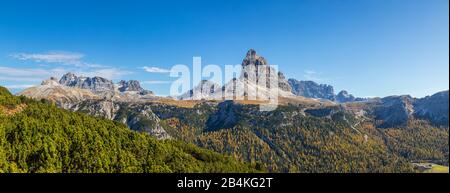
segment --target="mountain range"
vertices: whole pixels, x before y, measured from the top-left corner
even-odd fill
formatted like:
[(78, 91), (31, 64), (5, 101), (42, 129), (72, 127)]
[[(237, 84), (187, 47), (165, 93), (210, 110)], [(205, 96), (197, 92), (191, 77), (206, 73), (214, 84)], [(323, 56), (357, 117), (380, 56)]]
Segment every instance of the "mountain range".
[[(222, 86), (207, 80), (201, 81), (198, 86), (176, 98), (159, 97), (141, 87), (137, 80), (115, 82), (99, 77), (82, 77), (68, 72), (59, 79), (53, 78), (43, 81), (41, 85), (24, 90), (17, 94), (39, 100), (47, 100), (65, 109), (115, 121), (125, 125), (132, 130), (143, 132), (162, 140), (179, 140), (231, 156), (239, 160), (264, 166), (268, 171), (283, 172), (413, 172), (410, 162), (423, 160), (448, 165), (448, 91), (444, 91), (422, 98), (415, 98), (408, 95), (368, 98), (355, 97), (344, 90), (335, 95), (333, 86), (312, 82), (285, 78), (284, 74), (270, 67), (264, 57), (257, 55), (256, 50), (249, 50), (243, 60), (241, 76), (234, 79)], [(253, 76), (262, 70), (276, 76), (279, 105), (275, 111), (263, 112), (258, 110), (258, 104), (264, 104), (265, 100), (236, 99), (239, 85), (243, 85), (248, 88), (244, 94), (247, 98), (251, 93), (259, 93), (268, 97), (274, 96), (270, 87), (272, 79)], [(256, 84), (261, 80), (267, 81), (266, 87)], [(226, 96), (231, 96), (233, 100), (227, 100)]]

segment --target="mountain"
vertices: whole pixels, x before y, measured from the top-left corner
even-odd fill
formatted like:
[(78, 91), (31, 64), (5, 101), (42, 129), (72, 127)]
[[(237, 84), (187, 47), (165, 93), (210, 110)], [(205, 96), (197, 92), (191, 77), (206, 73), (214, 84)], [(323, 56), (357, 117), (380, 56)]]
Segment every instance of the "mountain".
[(45, 102), (36, 101), (23, 97), (16, 97), (12, 95), (4, 88), (0, 86), (0, 172), (27, 172), (31, 173), (46, 172), (52, 173), (56, 172), (71, 173), (112, 173), (161, 172), (165, 173), (174, 172), (255, 172), (260, 171), (251, 166), (211, 151), (178, 141), (172, 140), (159, 141), (146, 134), (130, 131), (125, 125), (104, 119), (67, 111)]
[(145, 89), (141, 87), (140, 82), (136, 80), (128, 80), (130, 81), (121, 80), (118, 84), (118, 90), (123, 93), (126, 92), (135, 92), (140, 95), (152, 95), (155, 94), (151, 91), (145, 90)]
[(311, 98), (324, 99), (340, 103), (353, 102), (368, 100), (364, 98), (355, 97), (351, 94), (350, 94), (345, 90), (340, 91), (336, 96), (333, 86), (325, 84), (319, 84), (313, 81), (301, 81), (291, 78), (287, 81), (292, 88), (292, 93), (297, 96), (301, 96)]
[(116, 85), (110, 80), (100, 77), (90, 77), (78, 76), (69, 72), (61, 77), (59, 81), (53, 77), (48, 80), (43, 81), (40, 85), (26, 89), (18, 93), (18, 95), (22, 95), (37, 99), (48, 99), (68, 108), (73, 105), (85, 100), (90, 100), (106, 98), (107, 99), (121, 101), (138, 101), (142, 99), (152, 99), (156, 98), (152, 91), (145, 90), (141, 87), (139, 82), (135, 80), (126, 81), (122, 80)]
[(335, 97), (335, 101), (341, 103), (352, 102), (363, 101), (368, 99), (358, 97), (354, 97), (353, 95), (348, 93), (346, 90), (343, 90), (339, 92)]
[[(283, 96), (288, 97), (293, 96), (291, 92), (291, 87), (285, 78), (284, 74), (278, 71), (268, 64), (267, 60), (263, 57), (258, 55), (255, 50), (250, 49), (243, 60), (241, 65), (242, 67), (240, 76), (231, 80), (221, 87), (217, 84), (207, 81), (203, 81), (193, 89), (177, 97), (177, 98), (185, 100), (191, 100), (194, 93), (198, 93), (198, 95), (201, 99), (212, 100), (237, 99), (242, 100), (246, 99), (261, 100), (266, 100), (276, 96)], [(271, 85), (275, 85), (276, 88), (271, 88)]]
[(110, 80), (100, 77), (91, 77), (77, 76), (74, 74), (69, 72), (61, 77), (59, 81), (60, 84), (71, 88), (77, 88), (90, 90), (94, 93), (98, 95), (105, 96), (113, 96), (119, 94), (129, 93), (137, 95), (153, 95), (153, 92), (145, 90), (141, 87), (139, 82), (135, 80), (126, 81), (122, 80), (116, 85)]
[(374, 110), (375, 115), (375, 119), (382, 121), (379, 126), (384, 128), (391, 127), (405, 126), (412, 117), (414, 110), (414, 105), (413, 107), (414, 100), (411, 96), (407, 95), (401, 96), (391, 96), (383, 98), (380, 101), (377, 105)]
[(333, 101), (335, 100), (334, 88), (330, 85), (323, 84), (319, 84), (313, 81), (299, 81), (292, 78), (288, 80), (289, 84), (292, 88), (292, 90), (293, 94), (310, 98), (316, 98), (325, 99)]
[(404, 125), (409, 119), (413, 118), (426, 120), (435, 125), (440, 126), (448, 127), (449, 123), (449, 98), (448, 91), (443, 91), (433, 95), (422, 98), (414, 98), (408, 95), (402, 96), (393, 96), (382, 98), (380, 107), (377, 110), (378, 116), (382, 117), (386, 117), (386, 114), (391, 114), (382, 120), (392, 126)]
[(95, 93), (112, 92), (114, 92), (114, 86), (113, 82), (104, 78), (100, 77), (84, 77), (82, 76), (78, 77), (74, 74), (72, 73), (68, 73), (64, 75), (60, 79), (59, 83), (62, 85), (75, 88), (86, 89), (90, 90)]
[[(278, 71), (268, 64), (268, 63), (264, 57), (258, 55), (254, 49), (250, 49), (243, 60), (242, 64), (242, 69), (240, 77), (232, 80), (222, 88), (225, 90), (225, 95), (237, 96), (235, 95), (240, 92), (244, 92), (244, 96), (252, 96), (256, 98), (269, 98), (272, 96), (291, 96), (291, 88), (284, 76), (282, 72)], [(272, 85), (276, 85), (278, 88), (271, 88)]]
[(42, 82), (40, 86), (33, 87), (26, 89), (17, 95), (21, 95), (36, 99), (45, 99), (53, 101), (62, 107), (67, 108), (81, 101), (86, 100), (94, 100), (99, 99), (102, 97), (95, 94), (90, 90), (78, 88), (73, 88), (62, 85), (58, 82), (56, 78), (53, 77), (49, 79)]
[(416, 100), (414, 104), (414, 116), (420, 118), (426, 119), (433, 123), (437, 125), (449, 125), (449, 90), (443, 91), (427, 97)]
[(247, 84), (254, 83), (259, 83), (260, 79), (265, 78), (266, 83), (266, 87), (270, 87), (271, 82), (276, 80), (271, 80), (271, 76), (277, 76), (277, 80), (278, 88), (282, 91), (287, 92), (291, 92), (292, 89), (287, 81), (283, 73), (274, 69), (274, 68), (270, 66), (264, 57), (258, 55), (254, 49), (250, 49), (247, 53), (242, 63), (242, 67), (243, 69), (241, 73), (241, 77), (240, 78), (245, 80)]
[(378, 127), (382, 128), (399, 127), (407, 126), (411, 120), (424, 120), (435, 126), (442, 127), (448, 127), (449, 123), (448, 114), (449, 104), (448, 95), (448, 91), (444, 91), (422, 98), (415, 98), (408, 95), (392, 96), (381, 98), (374, 98), (374, 99), (344, 104), (347, 109), (353, 113), (368, 116), (376, 121)]

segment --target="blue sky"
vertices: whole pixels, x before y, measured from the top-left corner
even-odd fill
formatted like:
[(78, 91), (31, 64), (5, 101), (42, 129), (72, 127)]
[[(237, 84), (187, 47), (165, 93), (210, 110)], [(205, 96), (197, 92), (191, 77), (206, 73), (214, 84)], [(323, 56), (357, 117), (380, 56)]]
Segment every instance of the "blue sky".
[[(250, 0), (176, 1), (97, 1), (78, 0), (74, 1), (32, 1), (12, 0), (2, 2), (0, 9), (0, 85), (7, 86), (14, 91), (33, 85), (50, 76), (59, 76), (68, 71), (92, 75), (102, 75), (117, 81), (121, 79), (136, 79), (142, 81), (145, 88), (155, 91), (159, 95), (169, 95), (170, 80), (175, 80), (163, 71), (177, 64), (192, 65), (192, 56), (201, 56), (203, 66), (210, 64), (240, 64), (248, 49), (253, 48), (271, 64), (277, 64), (287, 77), (334, 85), (336, 92), (345, 89), (357, 96), (381, 96), (405, 94), (421, 97), (449, 88), (449, 0), (305, 0), (283, 1)], [(143, 67), (150, 71), (162, 69), (162, 72), (148, 72)]]

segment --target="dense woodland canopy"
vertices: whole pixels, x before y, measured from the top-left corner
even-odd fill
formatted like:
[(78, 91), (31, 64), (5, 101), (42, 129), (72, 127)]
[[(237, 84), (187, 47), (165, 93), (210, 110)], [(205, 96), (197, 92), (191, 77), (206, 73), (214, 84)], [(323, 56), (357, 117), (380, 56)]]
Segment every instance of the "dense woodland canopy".
[(174, 140), (159, 141), (146, 134), (132, 131), (121, 123), (93, 117), (80, 113), (75, 113), (60, 109), (55, 106), (44, 101), (35, 101), (22, 97), (13, 96), (4, 88), (0, 86), (0, 172), (256, 172), (261, 171), (252, 166), (248, 165), (226, 156), (182, 142)]

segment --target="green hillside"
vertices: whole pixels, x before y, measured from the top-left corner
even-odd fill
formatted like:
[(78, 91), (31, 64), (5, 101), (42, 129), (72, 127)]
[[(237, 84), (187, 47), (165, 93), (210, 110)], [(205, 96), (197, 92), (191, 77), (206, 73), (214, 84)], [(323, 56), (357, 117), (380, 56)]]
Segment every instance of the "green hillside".
[(93, 117), (80, 113), (75, 113), (60, 109), (55, 106), (44, 101), (35, 101), (22, 97), (12, 96), (7, 89), (0, 87), (0, 172), (255, 172), (259, 171), (249, 165), (237, 161), (229, 157), (182, 142), (173, 140), (158, 141), (149, 135), (132, 131), (122, 124), (112, 121)]

